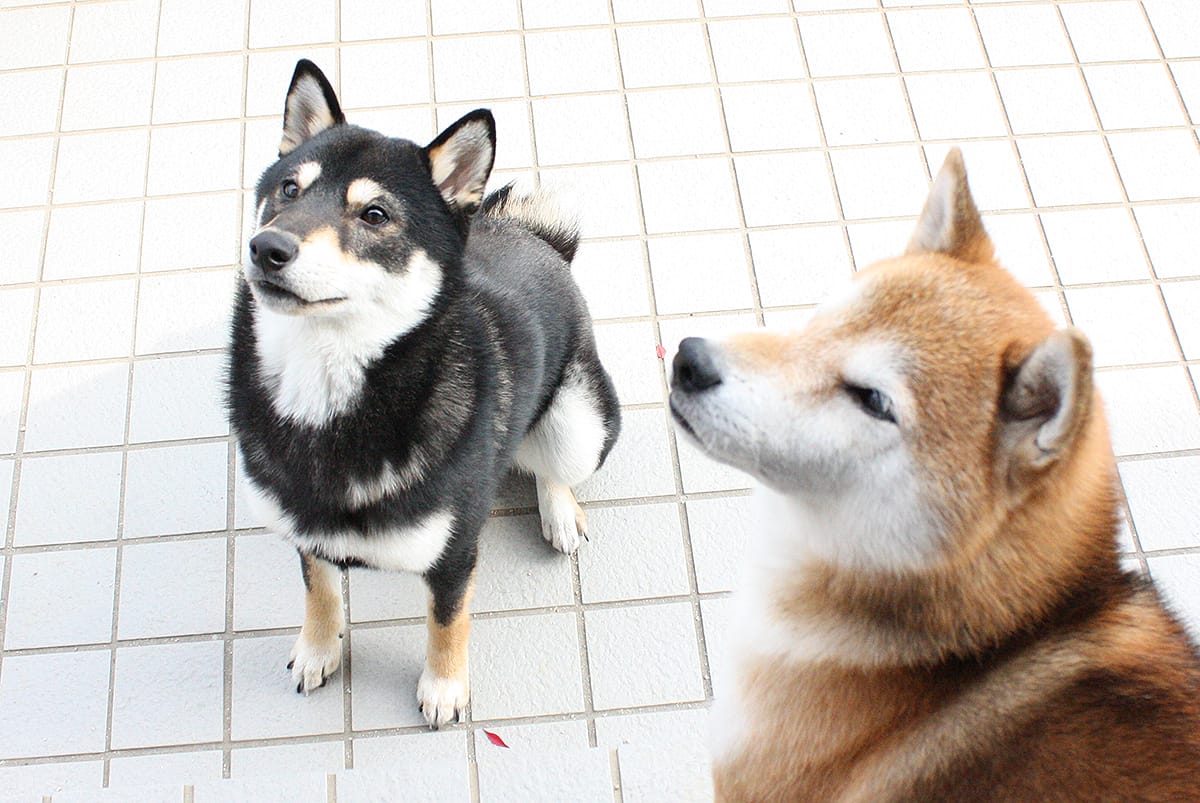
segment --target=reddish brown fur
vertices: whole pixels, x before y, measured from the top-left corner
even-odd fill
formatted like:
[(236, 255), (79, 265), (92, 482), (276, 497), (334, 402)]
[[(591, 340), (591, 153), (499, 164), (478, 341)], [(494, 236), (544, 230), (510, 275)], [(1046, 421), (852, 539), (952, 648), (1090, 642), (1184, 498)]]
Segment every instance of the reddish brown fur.
[(1006, 380), (1054, 326), (1030, 294), (993, 262), (993, 250), (967, 190), (960, 158), (953, 154), (946, 164), (959, 189), (947, 240), (936, 254), (922, 250), (918, 235), (906, 256), (875, 266), (859, 317), (814, 325), (799, 335), (751, 334), (725, 342), (722, 353), (742, 370), (777, 375), (810, 397), (837, 392), (835, 375), (815, 387), (822, 360), (833, 364), (843, 347), (866, 334), (882, 334), (918, 357), (908, 376), (922, 391), (910, 449), (923, 471), (932, 473), (951, 542), (941, 563), (920, 570), (870, 573), (830, 565), (810, 566), (773, 595), (772, 606), (781, 620), (829, 625), (856, 634), (865, 652), (859, 664), (798, 663), (745, 655), (736, 669), (750, 746), (717, 759), (714, 777), (718, 799), (726, 801), (1200, 800), (1200, 659), (1177, 621), (1165, 611), (1152, 587), (1120, 571), (1116, 548), (1116, 474), (1103, 409), (1091, 390), (1087, 343), (1075, 353), (1084, 378), (1065, 450), (1046, 466), (1034, 465), (1006, 445), (1011, 422), (1004, 406)]

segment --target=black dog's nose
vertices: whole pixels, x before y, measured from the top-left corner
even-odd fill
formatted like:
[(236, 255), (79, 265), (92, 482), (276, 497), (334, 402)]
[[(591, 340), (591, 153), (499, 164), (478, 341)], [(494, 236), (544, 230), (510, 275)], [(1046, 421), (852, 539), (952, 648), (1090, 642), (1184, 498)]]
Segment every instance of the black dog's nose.
[(265, 272), (276, 272), (281, 270), (294, 260), (299, 250), (299, 243), (295, 238), (286, 233), (269, 229), (258, 234), (250, 240), (249, 245), (250, 255), (253, 263)]
[(673, 362), (673, 386), (688, 392), (699, 392), (720, 384), (722, 380), (704, 338), (690, 337), (682, 340)]

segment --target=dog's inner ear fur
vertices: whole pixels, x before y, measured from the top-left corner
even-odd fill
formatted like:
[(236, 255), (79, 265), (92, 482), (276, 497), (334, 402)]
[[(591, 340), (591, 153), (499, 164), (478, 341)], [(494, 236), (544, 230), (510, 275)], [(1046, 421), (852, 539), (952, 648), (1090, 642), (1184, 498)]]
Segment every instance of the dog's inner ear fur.
[(961, 152), (957, 147), (949, 152), (941, 169), (935, 179), (915, 231), (908, 245), (906, 254), (939, 253), (972, 263), (991, 262), (994, 257), (994, 247), (983, 226), (981, 218), (970, 191)]
[(1009, 372), (1001, 403), (1001, 446), (1007, 453), (1011, 477), (1050, 466), (1064, 454), (1087, 419), (1093, 394), (1092, 375), (1092, 354), (1090, 344), (1082, 333), (1073, 328), (1054, 332), (1039, 343)]
[(332, 86), (318, 67), (308, 60), (300, 60), (297, 64), (286, 98), (282, 139), (279, 148), (280, 157), (285, 155), (329, 127), (346, 123)]
[(495, 145), (495, 123), (491, 112), (480, 109), (468, 114), (442, 132), (426, 149), (434, 183), (448, 203), (459, 210), (470, 211), (480, 203), (494, 161)]

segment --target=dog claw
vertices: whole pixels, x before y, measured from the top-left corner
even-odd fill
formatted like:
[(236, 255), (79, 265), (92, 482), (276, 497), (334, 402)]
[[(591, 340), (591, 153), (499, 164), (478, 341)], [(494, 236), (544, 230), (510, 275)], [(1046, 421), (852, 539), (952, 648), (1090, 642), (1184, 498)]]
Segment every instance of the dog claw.
[(294, 660), (290, 660), (286, 665), (286, 669), (289, 670), (293, 669), (295, 661)]

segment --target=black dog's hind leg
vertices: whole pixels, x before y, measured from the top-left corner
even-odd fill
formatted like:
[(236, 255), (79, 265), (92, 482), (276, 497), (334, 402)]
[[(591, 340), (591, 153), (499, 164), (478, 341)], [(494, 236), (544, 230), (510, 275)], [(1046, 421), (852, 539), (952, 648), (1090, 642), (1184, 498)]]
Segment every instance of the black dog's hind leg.
[(345, 624), (341, 588), (341, 569), (332, 563), (300, 552), (301, 566), (306, 590), (305, 617), (300, 635), (293, 647), (289, 664), (297, 692), (307, 693), (324, 685), (327, 679), (340, 666), (342, 643), (340, 638)]

